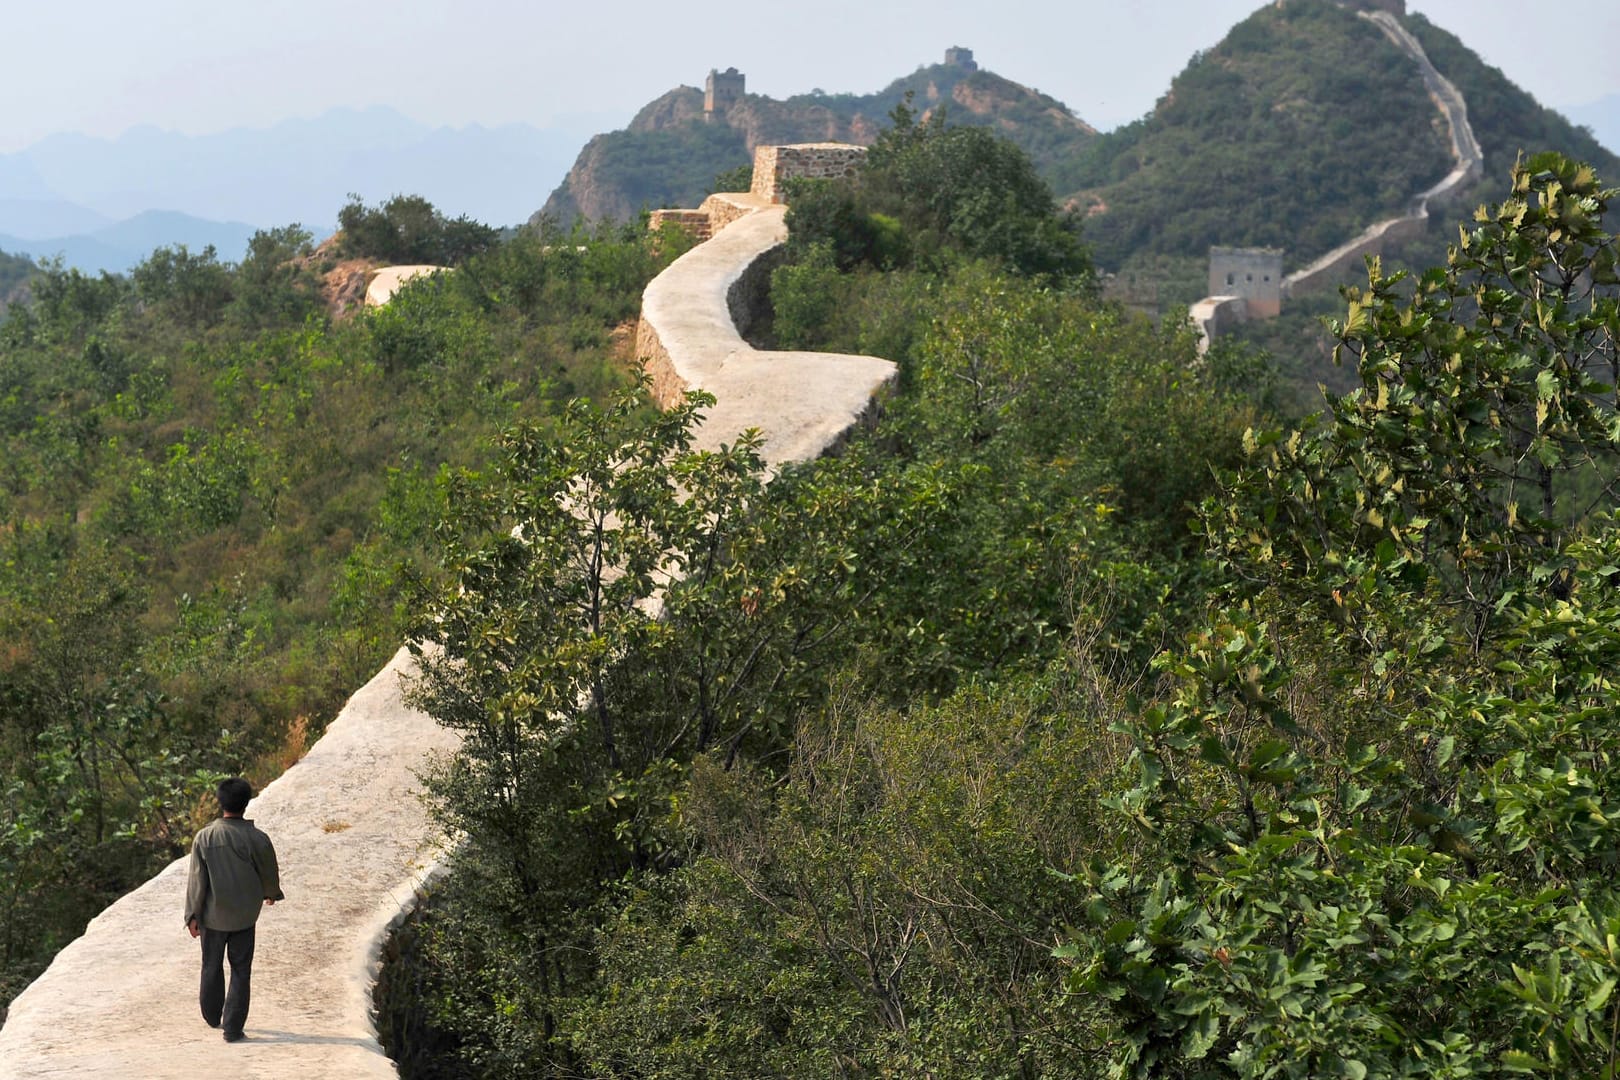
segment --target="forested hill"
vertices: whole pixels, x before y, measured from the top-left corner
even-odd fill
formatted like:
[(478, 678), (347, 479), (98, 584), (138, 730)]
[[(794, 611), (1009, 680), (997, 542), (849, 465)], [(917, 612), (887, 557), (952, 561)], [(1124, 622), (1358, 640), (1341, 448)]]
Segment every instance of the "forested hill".
[[(1056, 190), (1088, 213), (1087, 236), (1099, 265), (1113, 270), (1167, 258), (1203, 259), (1210, 244), (1283, 247), (1289, 268), (1300, 266), (1378, 219), (1403, 212), (1411, 196), (1449, 171), (1448, 132), (1413, 64), (1368, 20), (1330, 0), (1291, 0), (1282, 6), (1268, 4), (1234, 27), (1218, 45), (1193, 57), (1149, 116), (1095, 140), (1082, 154), (1048, 174)], [(1616, 175), (1618, 161), (1584, 133), (1535, 101), (1448, 33), (1413, 13), (1402, 20), (1466, 100), (1471, 123), (1487, 155), (1483, 186), (1494, 191), (1518, 154), (1553, 149), (1595, 164), (1602, 175)]]
[(1101, 265), (1118, 269), (1131, 256), (1199, 256), (1212, 244), (1283, 247), (1291, 268), (1331, 248), (1372, 221), (1399, 212), (1411, 196), (1451, 169), (1447, 132), (1415, 66), (1371, 22), (1327, 0), (1295, 0), (1281, 7), (1267, 5), (1233, 28), (1217, 46), (1192, 58), (1148, 117), (1106, 135), (1056, 178), (1058, 186), (1088, 211), (1087, 234)]
[(697, 205), (718, 173), (750, 164), (755, 145), (818, 141), (841, 141), (867, 145), (888, 122), (888, 114), (911, 93), (914, 106), (925, 112), (944, 106), (953, 123), (991, 127), (1020, 146), (1044, 173), (1073, 158), (1096, 134), (1061, 102), (988, 71), (951, 64), (926, 66), (872, 94), (828, 94), (817, 91), (780, 100), (748, 93), (717, 122), (705, 123), (702, 90), (679, 86), (644, 107), (626, 129), (596, 136), (587, 144), (562, 184), (552, 193), (541, 212), (566, 223), (578, 218), (627, 220), (646, 207)]

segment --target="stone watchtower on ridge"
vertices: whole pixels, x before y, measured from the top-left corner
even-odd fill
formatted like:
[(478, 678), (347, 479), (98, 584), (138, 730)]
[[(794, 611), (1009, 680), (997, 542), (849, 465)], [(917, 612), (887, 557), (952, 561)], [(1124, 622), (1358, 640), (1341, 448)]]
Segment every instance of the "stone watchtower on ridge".
[(958, 67), (968, 71), (978, 71), (978, 65), (974, 59), (972, 49), (956, 46), (945, 49), (944, 65)]
[(732, 66), (723, 73), (713, 69), (709, 72), (705, 86), (704, 113), (705, 121), (712, 121), (718, 117), (723, 118), (728, 109), (739, 102), (745, 93), (745, 76)]
[(1280, 313), (1281, 301), (1283, 250), (1275, 248), (1250, 248), (1210, 247), (1209, 253), (1208, 295), (1212, 297), (1238, 297), (1246, 300), (1247, 314), (1249, 318), (1274, 318)]

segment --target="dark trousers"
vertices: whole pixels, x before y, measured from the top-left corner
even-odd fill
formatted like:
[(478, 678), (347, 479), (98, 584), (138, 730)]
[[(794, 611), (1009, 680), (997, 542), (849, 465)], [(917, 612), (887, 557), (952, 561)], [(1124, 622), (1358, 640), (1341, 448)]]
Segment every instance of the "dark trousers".
[[(227, 1034), (239, 1034), (243, 1031), (249, 1008), (251, 988), (251, 970), (255, 941), (255, 927), (234, 931), (213, 930), (204, 926), (201, 931), (202, 967), (199, 1000), (203, 1017), (210, 1026), (221, 1026)], [(230, 966), (229, 988), (227, 992), (223, 963), (228, 955)]]

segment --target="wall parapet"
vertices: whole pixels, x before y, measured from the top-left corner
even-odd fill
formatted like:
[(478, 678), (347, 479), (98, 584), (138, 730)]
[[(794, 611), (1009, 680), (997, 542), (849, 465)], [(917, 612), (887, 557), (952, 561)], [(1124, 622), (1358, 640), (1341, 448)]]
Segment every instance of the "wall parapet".
[(784, 188), (786, 181), (794, 179), (851, 179), (866, 154), (866, 147), (840, 143), (811, 143), (756, 147), (751, 193), (774, 204), (784, 200)]
[(656, 400), (667, 408), (689, 390), (705, 390), (717, 397), (698, 430), (697, 445), (711, 447), (730, 442), (744, 429), (757, 428), (764, 437), (763, 457), (773, 466), (808, 460), (834, 448), (866, 417), (880, 393), (894, 381), (898, 368), (890, 361), (869, 356), (758, 350), (746, 341), (737, 327), (756, 315), (764, 298), (772, 258), (786, 240), (785, 207), (773, 206), (748, 215), (681, 256), (646, 287), (636, 349), (651, 379)]

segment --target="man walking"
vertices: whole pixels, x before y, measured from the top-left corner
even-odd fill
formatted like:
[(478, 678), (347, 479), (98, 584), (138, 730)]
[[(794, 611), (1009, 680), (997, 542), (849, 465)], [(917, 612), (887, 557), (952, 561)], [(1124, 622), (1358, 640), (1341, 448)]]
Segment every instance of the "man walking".
[[(190, 857), (184, 921), (193, 938), (201, 937), (202, 965), (199, 1000), (203, 1017), (210, 1027), (222, 1027), (225, 1042), (242, 1040), (249, 1006), (256, 922), (263, 907), (283, 898), (274, 849), (267, 835), (242, 816), (253, 794), (247, 780), (235, 776), (219, 783), (216, 793), (222, 816), (196, 833)], [(229, 991), (225, 986), (224, 961), (228, 955), (230, 966)]]

